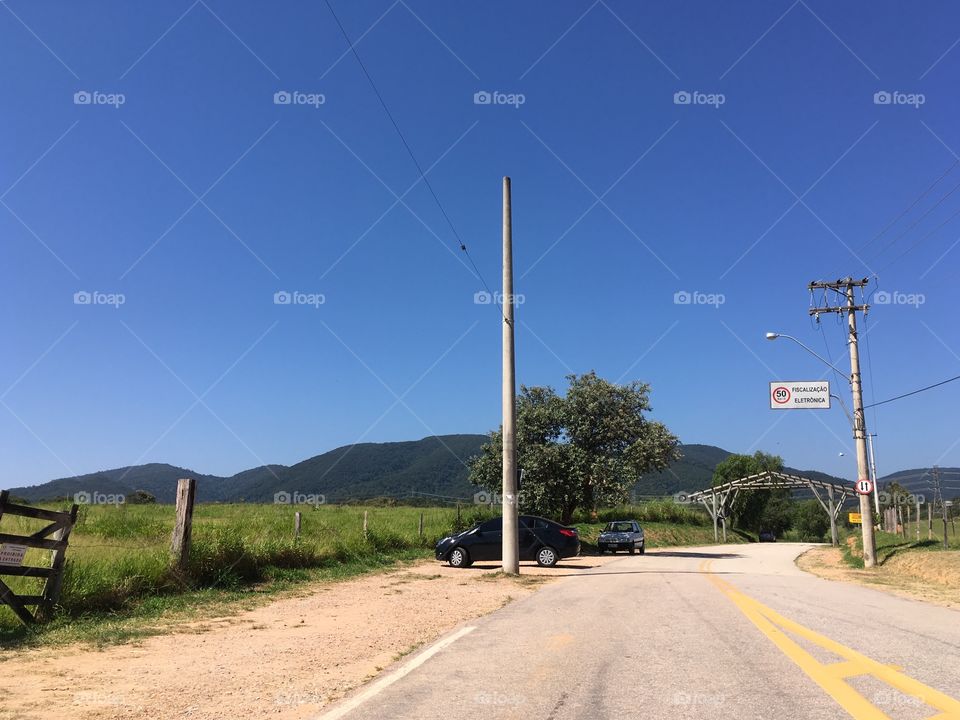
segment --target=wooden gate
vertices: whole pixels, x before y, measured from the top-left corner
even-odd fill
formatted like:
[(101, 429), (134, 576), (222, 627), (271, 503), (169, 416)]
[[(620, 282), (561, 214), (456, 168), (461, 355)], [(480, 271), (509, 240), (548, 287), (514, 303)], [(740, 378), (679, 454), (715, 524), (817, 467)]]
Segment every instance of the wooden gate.
[[(69, 537), (77, 518), (78, 507), (75, 503), (69, 512), (60, 512), (10, 503), (8, 490), (0, 491), (0, 604), (8, 605), (24, 623), (31, 624), (50, 615), (58, 599), (61, 588), (65, 555)], [(2, 519), (5, 515), (26, 517), (49, 522), (47, 526), (29, 535), (19, 535), (2, 532)], [(43, 592), (39, 595), (18, 595), (3, 581), (2, 576), (45, 578)], [(49, 567), (33, 567), (21, 565), (27, 548), (51, 550), (51, 562)], [(28, 604), (36, 607), (32, 614), (27, 608)]]

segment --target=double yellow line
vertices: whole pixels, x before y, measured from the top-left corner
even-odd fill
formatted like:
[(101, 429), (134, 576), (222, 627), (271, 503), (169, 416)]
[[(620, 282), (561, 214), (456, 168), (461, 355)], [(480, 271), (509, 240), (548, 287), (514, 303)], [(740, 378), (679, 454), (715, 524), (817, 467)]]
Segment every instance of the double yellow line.
[[(711, 573), (712, 560), (704, 560), (699, 568), (718, 589), (729, 598), (742, 613), (791, 660), (854, 718), (866, 720), (890, 720), (889, 716), (848, 684), (845, 679), (868, 675), (913, 698), (917, 704), (922, 703), (940, 711), (926, 720), (960, 720), (960, 701), (925, 685), (901, 672), (899, 668), (880, 663), (829, 638), (788, 619), (743, 593)], [(835, 663), (822, 664), (788, 636), (787, 631), (845, 659)]]

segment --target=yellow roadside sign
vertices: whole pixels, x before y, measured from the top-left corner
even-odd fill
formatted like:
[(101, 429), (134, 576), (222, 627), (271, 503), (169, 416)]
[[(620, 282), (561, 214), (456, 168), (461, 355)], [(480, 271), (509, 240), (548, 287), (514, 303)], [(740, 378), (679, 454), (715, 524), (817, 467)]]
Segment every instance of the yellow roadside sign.
[(862, 524), (862, 518), (861, 513), (853, 512), (848, 512), (848, 521), (853, 524)]

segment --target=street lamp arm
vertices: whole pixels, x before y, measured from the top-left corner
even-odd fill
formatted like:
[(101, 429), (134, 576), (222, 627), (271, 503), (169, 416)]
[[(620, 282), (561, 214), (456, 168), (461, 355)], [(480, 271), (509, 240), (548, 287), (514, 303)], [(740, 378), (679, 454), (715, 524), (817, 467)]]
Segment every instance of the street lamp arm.
[(848, 371), (841, 370), (831, 363), (805, 344), (796, 338), (790, 335), (781, 333), (767, 333), (766, 337), (771, 340), (783, 337), (791, 340), (829, 367), (843, 375), (849, 375)]

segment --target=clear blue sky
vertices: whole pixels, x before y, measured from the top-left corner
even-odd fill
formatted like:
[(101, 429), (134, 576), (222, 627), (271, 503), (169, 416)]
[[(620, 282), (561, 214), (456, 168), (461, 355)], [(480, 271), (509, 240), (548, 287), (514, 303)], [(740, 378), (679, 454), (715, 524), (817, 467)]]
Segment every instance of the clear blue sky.
[[(808, 320), (810, 279), (877, 275), (883, 292), (923, 295), (923, 303), (876, 305), (870, 315), (866, 400), (882, 399), (960, 373), (960, 336), (954, 314), (960, 218), (925, 236), (960, 207), (960, 192), (923, 214), (960, 180), (956, 169), (889, 232), (866, 244), (953, 163), (959, 150), (960, 11), (954, 3), (779, 1), (448, 3), (334, 0), (336, 10), (482, 274), (499, 286), (501, 176), (513, 177), (518, 314), (518, 378), (523, 384), (565, 386), (564, 374), (594, 369), (605, 378), (651, 382), (654, 413), (685, 441), (780, 453), (789, 465), (856, 476), (849, 426), (841, 411), (776, 413), (768, 409), (768, 380), (822, 378), (825, 368), (792, 342), (763, 340), (768, 329), (787, 333), (845, 363), (843, 329), (826, 316), (822, 333)], [(0, 453), (4, 486), (154, 460), (225, 475), (265, 462), (288, 464), (351, 442), (416, 439), (433, 433), (486, 432), (500, 422), (500, 321), (494, 307), (473, 301), (482, 286), (466, 265), (447, 226), (322, 2), (155, 2), (0, 2), (0, 214), (3, 351), (0, 355)], [(956, 417), (959, 383), (869, 412), (881, 473), (929, 464), (960, 465)], [(473, 103), (480, 91), (523, 94), (522, 105)], [(281, 291), (323, 295), (323, 305), (274, 304)], [(724, 296), (721, 306), (674, 303), (681, 291)], [(323, 95), (323, 104), (274, 104), (280, 91)], [(888, 105), (873, 101), (882, 92), (902, 92)], [(75, 292), (96, 293), (91, 304), (75, 304)], [(689, 105), (674, 102), (683, 91), (698, 94)]]

